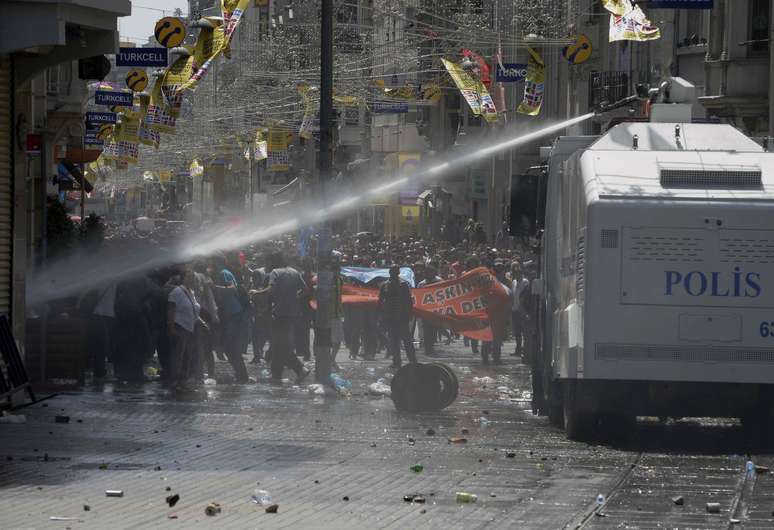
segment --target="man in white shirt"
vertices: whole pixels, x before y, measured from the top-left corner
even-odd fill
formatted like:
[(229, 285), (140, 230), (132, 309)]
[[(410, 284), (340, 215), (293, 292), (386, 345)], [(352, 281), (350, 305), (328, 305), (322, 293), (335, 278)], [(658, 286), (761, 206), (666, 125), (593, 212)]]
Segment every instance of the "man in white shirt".
[(171, 374), (170, 381), (174, 384), (181, 384), (194, 375), (194, 369), (193, 362), (195, 358), (196, 346), (194, 339), (194, 331), (199, 318), (200, 306), (194, 295), (194, 274), (191, 268), (186, 267), (182, 276), (182, 283), (171, 291), (168, 298), (167, 325), (171, 344), (170, 361)]
[(524, 326), (526, 315), (525, 308), (522, 307), (521, 301), (524, 296), (529, 294), (529, 289), (530, 283), (524, 274), (521, 265), (518, 261), (513, 261), (511, 269), (511, 275), (512, 285), (511, 289), (512, 303), (512, 327), (514, 338), (516, 344), (513, 356), (522, 356), (526, 345), (526, 338)]

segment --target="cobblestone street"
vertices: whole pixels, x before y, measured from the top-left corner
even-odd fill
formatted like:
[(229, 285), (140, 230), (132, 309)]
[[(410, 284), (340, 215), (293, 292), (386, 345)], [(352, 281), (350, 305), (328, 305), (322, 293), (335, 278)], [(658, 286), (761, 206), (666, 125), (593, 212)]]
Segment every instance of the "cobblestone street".
[[(201, 393), (172, 397), (155, 382), (134, 389), (115, 385), (64, 394), (17, 412), (27, 415), (26, 424), (0, 424), (0, 526), (4, 528), (261, 528), (473, 528), (654, 527), (663, 522), (685, 523), (690, 528), (726, 528), (745, 457), (707, 456), (701, 458), (651, 455), (566, 441), (564, 434), (530, 412), (527, 369), (510, 356), (503, 367), (486, 368), (458, 341), (437, 357), (453, 367), (461, 380), (460, 396), (452, 406), (438, 413), (414, 414), (396, 412), (391, 399), (368, 395), (366, 386), (389, 374), (386, 362), (343, 361), (340, 373), (352, 382), (352, 397), (309, 394), (306, 387), (271, 387), (252, 366), (259, 384), (207, 386)], [(267, 490), (280, 513), (271, 515), (250, 499), (256, 489)], [(588, 517), (600, 492), (611, 495), (603, 517)], [(722, 515), (710, 515), (704, 511), (706, 492), (723, 505)], [(479, 496), (475, 504), (457, 504), (455, 492), (468, 492)], [(770, 515), (764, 495), (758, 515), (763, 529)], [(209, 518), (204, 512), (209, 502), (220, 503), (222, 512)], [(679, 492), (687, 497), (685, 507), (674, 506), (668, 499)], [(405, 495), (424, 495), (424, 504), (403, 501)], [(180, 501), (171, 509), (165, 502), (165, 497), (179, 493)], [(123, 490), (123, 497), (107, 497), (105, 491)], [(69, 423), (56, 423), (56, 415), (70, 415)], [(410, 470), (416, 463), (424, 467), (420, 474)], [(466, 438), (466, 443), (450, 443), (453, 437)], [(57, 522), (50, 517), (75, 518)], [(649, 487), (660, 484), (656, 495)]]

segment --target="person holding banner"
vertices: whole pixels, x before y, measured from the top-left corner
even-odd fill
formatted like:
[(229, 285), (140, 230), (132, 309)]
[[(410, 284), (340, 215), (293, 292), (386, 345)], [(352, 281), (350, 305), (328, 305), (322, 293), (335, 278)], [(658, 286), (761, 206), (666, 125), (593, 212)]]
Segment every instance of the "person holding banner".
[(379, 306), (383, 313), (384, 321), (387, 329), (388, 351), (392, 356), (393, 360), (392, 366), (397, 369), (402, 365), (400, 347), (403, 341), (409, 363), (417, 363), (416, 356), (409, 326), (413, 305), (413, 300), (408, 283), (399, 277), (400, 269), (399, 265), (392, 265), (389, 269), (390, 279), (381, 285), (379, 292)]
[[(422, 322), (422, 329), (424, 354), (427, 356), (434, 356), (434, 347), (436, 340), (438, 331), (434, 325), (429, 320), (423, 319)], [(436, 275), (436, 270), (433, 266), (429, 265), (425, 267), (424, 278), (418, 285), (420, 287), (428, 286), (443, 280)]]

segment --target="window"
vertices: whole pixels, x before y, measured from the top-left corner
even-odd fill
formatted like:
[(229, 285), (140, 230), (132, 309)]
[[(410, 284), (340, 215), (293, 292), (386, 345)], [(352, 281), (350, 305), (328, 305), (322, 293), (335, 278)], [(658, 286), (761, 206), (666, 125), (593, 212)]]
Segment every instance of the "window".
[(757, 55), (766, 54), (769, 49), (769, 34), (770, 4), (769, 0), (750, 0), (748, 20), (749, 28), (749, 50), (751, 54)]

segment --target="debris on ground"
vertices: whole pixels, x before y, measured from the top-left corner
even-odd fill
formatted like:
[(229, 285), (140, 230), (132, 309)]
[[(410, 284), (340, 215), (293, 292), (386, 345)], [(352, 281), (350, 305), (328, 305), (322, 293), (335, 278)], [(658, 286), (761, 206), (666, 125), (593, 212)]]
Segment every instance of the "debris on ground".
[(268, 491), (261, 489), (256, 489), (252, 495), (251, 499), (254, 503), (266, 506), (273, 504), (271, 495)]
[(265, 512), (268, 513), (274, 514), (278, 513), (279, 506), (277, 505), (279, 504), (273, 504), (271, 505), (266, 507)]
[(165, 500), (167, 504), (171, 507), (174, 507), (180, 499), (180, 498), (179, 494), (175, 494), (173, 495), (167, 496)]
[(485, 387), (488, 385), (491, 385), (495, 383), (495, 379), (492, 378), (488, 376), (483, 376), (485, 377), (474, 377), (472, 381), (475, 384)]
[(26, 423), (26, 417), (24, 414), (20, 414), (16, 415), (8, 413), (7, 411), (3, 411), (2, 416), (0, 416), (0, 423), (11, 424), (19, 424)]
[(419, 464), (417, 464), (410, 467), (410, 470), (417, 474), (421, 473), (424, 470), (423, 465)]
[(515, 458), (516, 454), (515, 452), (507, 452), (506, 454), (506, 458)]
[(55, 521), (72, 521), (83, 522), (83, 520), (79, 518), (75, 517), (52, 516), (51, 516), (48, 520)]
[(222, 508), (220, 504), (215, 502), (211, 502), (206, 506), (205, 510), (205, 514), (209, 516), (214, 516), (221, 512)]
[(424, 496), (420, 495), (417, 495), (413, 498), (413, 502), (418, 504), (422, 504), (426, 503), (426, 500)]
[(469, 434), (469, 430), (466, 428), (464, 428), (460, 430), (461, 434), (465, 435)]
[(321, 384), (317, 383), (313, 384), (310, 384), (307, 388), (307, 389), (310, 394), (317, 395), (325, 395), (326, 393), (325, 386)]
[(123, 497), (124, 493), (123, 490), (106, 490), (105, 493), (107, 497)]
[(488, 425), (490, 422), (490, 420), (484, 416), (482, 416), (477, 420), (482, 427)]
[(465, 492), (456, 492), (456, 501), (459, 503), (475, 503), (478, 499), (477, 495), (471, 493)]
[(426, 435), (429, 436), (434, 436), (436, 433), (434, 429), (430, 428), (428, 430), (427, 428)]
[(458, 437), (452, 437), (447, 440), (451, 443), (467, 443), (467, 439), (466, 438)]
[(682, 496), (676, 496), (672, 498), (672, 502), (676, 505), (680, 506), (684, 505), (684, 497)]
[(83, 511), (90, 511), (91, 509), (90, 505), (83, 505)]
[(385, 383), (383, 379), (379, 379), (377, 382), (373, 383), (368, 386), (368, 392), (372, 395), (391, 396), (391, 386)]
[(70, 417), (68, 416), (62, 415), (58, 415), (56, 416), (55, 417), (55, 422), (57, 423), (66, 424), (70, 422)]
[(720, 513), (720, 503), (712, 502), (708, 502), (710, 503), (706, 503), (706, 511), (709, 513), (714, 513), (712, 514)]
[(211, 378), (206, 378), (203, 383), (206, 386), (213, 386), (217, 385), (217, 381), (215, 379)]
[(350, 500), (349, 496), (345, 496), (341, 499), (344, 501), (345, 501), (345, 502)]
[(169, 519), (178, 519), (178, 515), (174, 514), (171, 514), (166, 517)]
[(427, 510), (425, 509), (423, 509), (418, 513), (422, 514), (426, 514), (427, 512)]

